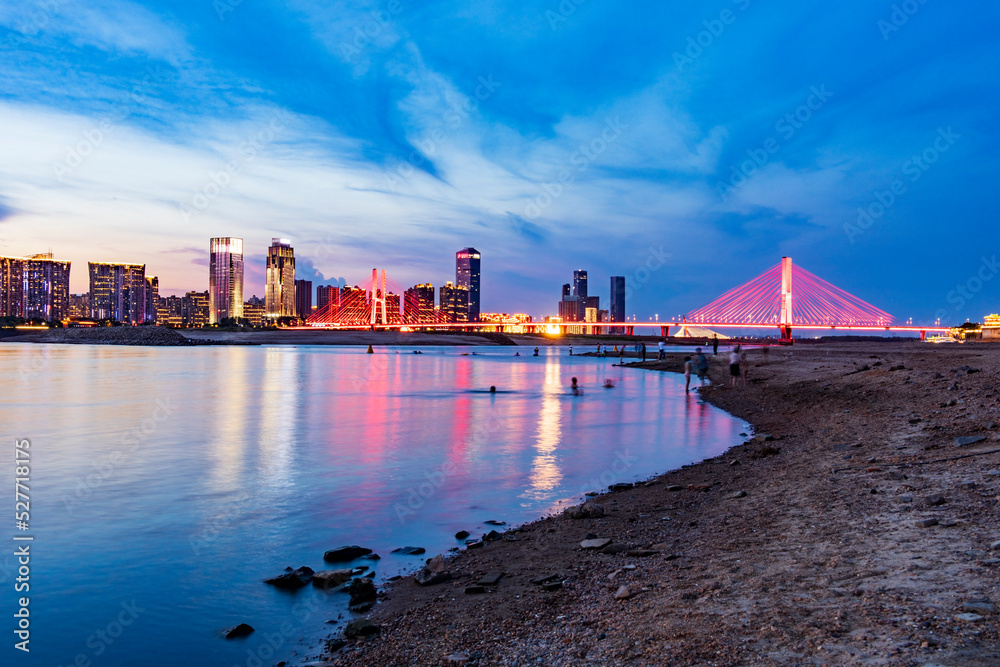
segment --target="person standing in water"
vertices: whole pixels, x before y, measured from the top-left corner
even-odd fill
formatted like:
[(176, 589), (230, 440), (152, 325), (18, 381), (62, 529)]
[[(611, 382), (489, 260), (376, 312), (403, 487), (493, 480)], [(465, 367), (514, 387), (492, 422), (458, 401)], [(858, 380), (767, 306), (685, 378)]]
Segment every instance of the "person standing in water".
[(573, 354), (573, 346), (571, 345), (569, 345), (569, 355), (572, 356)]
[(699, 346), (696, 350), (697, 355), (695, 363), (695, 369), (698, 377), (701, 382), (701, 386), (705, 386), (709, 367), (709, 364), (707, 358)]
[(658, 360), (663, 360), (665, 357), (665, 341), (661, 339), (658, 343)]
[(691, 356), (687, 356), (684, 360), (685, 391), (688, 393), (690, 392), (690, 386), (691, 376), (693, 368), (693, 364)]
[(533, 356), (538, 357), (539, 355), (539, 348), (537, 347), (535, 347)]
[(575, 395), (580, 395), (580, 389), (578, 385), (578, 381), (576, 377), (571, 377), (571, 392)]

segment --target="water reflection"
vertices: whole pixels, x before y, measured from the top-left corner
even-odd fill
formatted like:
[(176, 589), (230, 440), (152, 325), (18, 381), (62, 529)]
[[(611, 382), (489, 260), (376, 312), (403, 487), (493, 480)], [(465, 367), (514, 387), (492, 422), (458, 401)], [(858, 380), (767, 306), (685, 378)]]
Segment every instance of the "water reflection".
[(520, 496), (537, 500), (545, 498), (560, 482), (561, 474), (555, 453), (560, 443), (561, 429), (561, 415), (562, 395), (565, 390), (561, 385), (560, 365), (555, 361), (547, 361), (542, 389), (543, 395), (539, 412), (535, 443), (536, 454), (531, 465), (529, 488)]

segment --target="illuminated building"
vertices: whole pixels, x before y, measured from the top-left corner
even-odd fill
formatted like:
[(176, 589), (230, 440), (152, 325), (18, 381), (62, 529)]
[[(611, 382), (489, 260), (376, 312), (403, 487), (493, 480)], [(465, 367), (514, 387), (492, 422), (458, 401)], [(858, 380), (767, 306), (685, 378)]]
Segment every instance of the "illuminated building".
[(93, 319), (102, 320), (106, 319), (134, 325), (144, 322), (146, 317), (146, 302), (147, 286), (145, 274), (145, 265), (137, 264), (88, 262), (89, 273), (90, 315)]
[(321, 285), (316, 288), (316, 311), (321, 310), (330, 303), (339, 304), (340, 296), (340, 290), (338, 286), (334, 285), (325, 286)]
[(515, 313), (511, 314), (503, 313), (480, 313), (480, 323), (493, 323), (497, 325), (496, 330), (511, 333), (525, 333), (527, 328), (523, 325), (533, 322), (532, 316), (524, 313)]
[(296, 315), (301, 318), (305, 318), (312, 314), (312, 282), (305, 280), (294, 280), (295, 290), (295, 305)]
[[(610, 279), (610, 300), (609, 317), (611, 322), (625, 322), (625, 298), (626, 284), (625, 277), (621, 276), (612, 276)], [(611, 327), (610, 334), (619, 334), (624, 333), (623, 327)]]
[(211, 238), (210, 245), (210, 254), (209, 299), (208, 303), (209, 315), (209, 322), (214, 324), (224, 319), (242, 317), (244, 272), (243, 239), (231, 237)]
[(78, 319), (89, 318), (89, 293), (79, 295), (70, 295), (69, 300), (69, 306), (68, 317)]
[(479, 322), (480, 312), (481, 254), (476, 249), (469, 247), (456, 252), (456, 285), (463, 287), (468, 291), (468, 309), (467, 322)]
[(1000, 339), (1000, 315), (996, 314), (992, 314), (984, 317), (984, 321), (981, 330), (983, 339)]
[[(182, 314), (184, 326), (189, 327), (201, 328), (210, 323), (210, 291), (202, 292), (190, 291), (183, 297), (182, 308)], [(242, 311), (242, 302), (240, 305)]]
[(251, 326), (258, 327), (265, 325), (265, 306), (264, 299), (254, 296), (244, 303), (243, 316)]
[(440, 288), (439, 297), (439, 305), (444, 323), (457, 323), (468, 322), (469, 310), (468, 302), (469, 296), (469, 291), (464, 286), (456, 285), (449, 281), (445, 285)]
[(268, 249), (266, 263), (265, 314), (268, 319), (275, 319), (283, 317), (292, 317), (296, 315), (295, 304), (295, 268), (294, 251), (287, 239), (272, 238), (272, 244)]
[(184, 315), (184, 306), (185, 302), (184, 297), (175, 296), (159, 297), (157, 308), (157, 323), (162, 326), (167, 326), (175, 328), (179, 328), (185, 326)]
[(387, 320), (386, 324), (401, 324), (402, 322), (400, 295), (388, 291), (385, 298), (386, 302)]
[(0, 316), (22, 317), (26, 319), (48, 321), (65, 319), (69, 313), (69, 284), (70, 262), (53, 259), (52, 253), (43, 253), (22, 258), (0, 257)]
[(575, 270), (573, 277), (573, 295), (582, 299), (586, 299), (588, 295), (588, 276), (586, 270)]
[(430, 324), (435, 322), (435, 289), (431, 283), (415, 285), (404, 292), (404, 323), (409, 324)]
[(158, 289), (158, 278), (154, 276), (152, 277), (146, 277), (146, 291), (145, 304), (146, 308), (145, 319), (146, 322), (157, 322), (157, 309), (159, 300)]

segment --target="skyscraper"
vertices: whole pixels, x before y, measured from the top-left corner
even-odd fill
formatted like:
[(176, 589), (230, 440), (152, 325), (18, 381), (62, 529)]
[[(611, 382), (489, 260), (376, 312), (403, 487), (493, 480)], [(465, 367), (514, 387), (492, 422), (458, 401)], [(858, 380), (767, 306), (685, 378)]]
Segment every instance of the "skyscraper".
[[(624, 276), (612, 276), (610, 279), (610, 298), (609, 317), (612, 322), (625, 322), (625, 301), (626, 281)], [(611, 327), (610, 334), (619, 334), (624, 333), (621, 327)]]
[(435, 319), (434, 303), (435, 299), (433, 284), (417, 284), (404, 292), (404, 323), (409, 324), (425, 324), (434, 323)]
[(145, 265), (117, 263), (89, 262), (90, 306), (91, 317), (98, 320), (107, 319), (135, 325), (146, 321), (146, 306), (147, 284), (145, 274)]
[(587, 270), (575, 270), (573, 278), (573, 295), (585, 300), (588, 295), (588, 285)]
[(145, 319), (146, 322), (156, 322), (158, 319), (158, 305), (159, 301), (158, 288), (158, 277), (153, 276), (151, 277), (146, 277), (146, 293), (145, 304), (146, 308)]
[(453, 285), (449, 280), (445, 285), (440, 288), (439, 297), (439, 307), (445, 322), (448, 323), (460, 323), (468, 321), (469, 307), (469, 293), (468, 289), (461, 285)]
[(480, 311), (480, 287), (481, 273), (480, 269), (481, 255), (476, 249), (468, 247), (456, 252), (456, 284), (465, 288), (468, 292), (468, 313), (467, 322), (478, 322)]
[(340, 293), (339, 286), (335, 285), (319, 285), (316, 290), (316, 310), (319, 311), (331, 303), (339, 304), (339, 297)]
[(70, 262), (55, 260), (51, 253), (32, 255), (24, 258), (0, 257), (0, 316), (20, 317), (47, 321), (64, 319), (69, 313), (69, 284)]
[(243, 239), (231, 237), (211, 238), (210, 248), (209, 305), (209, 322), (215, 324), (226, 318), (243, 318), (243, 280), (244, 276)]
[(295, 316), (295, 267), (294, 252), (289, 240), (273, 238), (267, 254), (266, 265), (265, 307), (267, 318), (272, 319)]
[(312, 313), (312, 282), (305, 280), (294, 280), (295, 290), (295, 305), (296, 315), (301, 318), (308, 318)]

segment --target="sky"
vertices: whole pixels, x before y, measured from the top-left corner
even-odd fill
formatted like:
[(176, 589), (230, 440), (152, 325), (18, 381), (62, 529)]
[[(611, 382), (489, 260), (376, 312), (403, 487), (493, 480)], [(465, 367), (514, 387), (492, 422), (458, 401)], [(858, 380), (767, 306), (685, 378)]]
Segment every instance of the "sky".
[(87, 291), (86, 261), (135, 261), (160, 278), (161, 295), (207, 289), (209, 237), (234, 235), (246, 240), (246, 295), (263, 295), (264, 255), (272, 237), (288, 238), (296, 250), (298, 276), (318, 283), (362, 283), (377, 266), (398, 285), (454, 280), (454, 252), (469, 245), (482, 252), (482, 310), (554, 315), (562, 284), (583, 268), (606, 308), (610, 275), (626, 275), (628, 316), (666, 319), (694, 310), (790, 256), (796, 264), (893, 314), (900, 321), (957, 323), (1000, 310), (1000, 233), (995, 175), (998, 150), (1000, 4), (988, 2), (846, 0), (838, 3), (743, 0), (592, 1), (232, 0), (163, 1), (29, 0), (0, 3), (0, 255), (48, 252), (72, 261), (71, 290)]

